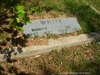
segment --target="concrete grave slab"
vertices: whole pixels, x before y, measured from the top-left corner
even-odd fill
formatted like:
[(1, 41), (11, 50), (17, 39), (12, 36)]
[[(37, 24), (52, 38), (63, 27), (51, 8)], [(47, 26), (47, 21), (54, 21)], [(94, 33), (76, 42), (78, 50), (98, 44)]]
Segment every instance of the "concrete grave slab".
[[(26, 57), (35, 56), (36, 57), (42, 55), (40, 54), (44, 54), (53, 50), (62, 50), (60, 49), (74, 46), (83, 45), (87, 45), (92, 42), (96, 40), (100, 39), (100, 33), (91, 33), (89, 34), (81, 34), (77, 36), (64, 37), (56, 39), (51, 39), (47, 40), (49, 41), (48, 45), (39, 45), (35, 46), (35, 45), (28, 47), (26, 47), (22, 48), (22, 52), (17, 54), (18, 55), (13, 55), (12, 54), (11, 59), (17, 59)], [(2, 54), (0, 56), (0, 61), (5, 61), (4, 57), (6, 56)]]

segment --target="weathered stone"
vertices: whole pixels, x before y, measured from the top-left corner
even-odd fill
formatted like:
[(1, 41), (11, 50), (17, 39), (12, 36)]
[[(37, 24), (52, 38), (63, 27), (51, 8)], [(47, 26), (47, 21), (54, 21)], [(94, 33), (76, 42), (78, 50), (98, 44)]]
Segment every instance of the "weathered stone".
[(36, 20), (35, 20), (31, 22), (33, 23), (24, 25), (24, 32), (26, 35), (39, 36), (43, 36), (43, 35), (51, 33), (52, 34), (59, 34), (70, 33), (75, 32), (81, 29), (81, 28), (76, 18), (74, 17), (70, 17), (68, 18), (62, 18), (50, 19)]

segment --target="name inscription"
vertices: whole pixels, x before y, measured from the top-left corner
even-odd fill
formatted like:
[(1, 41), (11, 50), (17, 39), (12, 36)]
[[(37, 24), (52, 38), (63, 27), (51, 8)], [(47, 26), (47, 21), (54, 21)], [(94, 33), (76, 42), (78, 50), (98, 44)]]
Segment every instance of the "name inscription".
[(53, 19), (51, 20), (47, 20), (46, 21), (44, 20), (39, 22), (44, 25), (47, 24), (53, 24), (57, 23), (61, 24), (62, 22), (62, 20), (60, 19)]
[(45, 28), (38, 28), (32, 29), (33, 33), (35, 31), (40, 31), (44, 29), (47, 29), (47, 27), (43, 27)]

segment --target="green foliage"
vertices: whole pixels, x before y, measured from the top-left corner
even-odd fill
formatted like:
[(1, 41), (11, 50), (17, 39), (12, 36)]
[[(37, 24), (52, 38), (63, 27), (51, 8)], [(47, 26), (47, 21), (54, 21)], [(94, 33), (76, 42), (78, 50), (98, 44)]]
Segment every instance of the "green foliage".
[(28, 19), (25, 9), (26, 8), (22, 5), (18, 5), (14, 7), (13, 6), (14, 18), (12, 22), (11, 21), (12, 26), (16, 28), (18, 30), (22, 30), (22, 24), (29, 22), (29, 17)]
[(28, 19), (27, 15), (25, 11), (25, 7), (22, 5), (17, 5), (14, 9), (15, 16), (14, 14), (14, 16), (15, 18), (12, 23), (13, 25), (14, 23), (13, 27), (14, 25), (16, 29), (21, 30), (22, 30), (22, 24), (29, 22), (29, 17)]
[(40, 7), (47, 11), (53, 10), (62, 11), (66, 8), (65, 7), (63, 1), (64, 0), (43, 0), (40, 4), (41, 6)]
[(100, 16), (99, 14), (98, 14), (90, 8), (91, 7), (84, 2), (85, 1), (79, 0), (73, 0), (75, 1), (71, 0), (70, 1), (68, 0), (64, 0), (65, 2), (65, 4), (68, 10), (67, 9), (67, 13), (69, 10), (69, 13), (71, 13), (77, 16), (82, 27), (84, 32), (90, 32), (99, 31), (100, 29), (99, 25), (100, 27), (100, 20), (99, 22)]
[(35, 12), (39, 11), (39, 7), (31, 7), (30, 10), (30, 12)]
[(16, 18), (17, 23), (23, 22), (24, 19), (23, 19), (25, 15), (24, 6), (20, 5), (19, 5), (15, 7), (16, 11), (15, 9), (17, 17)]
[[(18, 24), (22, 23), (26, 23), (29, 22), (29, 18), (27, 17), (29, 14), (38, 13), (38, 14), (40, 13), (41, 14), (43, 12), (48, 12), (54, 10), (52, 11), (57, 11), (64, 12), (65, 14), (69, 13), (67, 14), (73, 14), (77, 16), (80, 22), (84, 32), (99, 31), (100, 31), (100, 23), (99, 18), (100, 20), (100, 15), (96, 14), (90, 7), (89, 5), (92, 5), (98, 10), (99, 10), (99, 4), (100, 6), (99, 2), (100, 2), (99, 0), (1, 0), (0, 3), (0, 9), (1, 11), (5, 10), (9, 10), (12, 14), (13, 15), (12, 18), (13, 19), (11, 23), (11, 25), (12, 23), (14, 27), (18, 29), (22, 29), (19, 27), (22, 27)], [(89, 4), (88, 6), (87, 4), (88, 2)]]
[(3, 9), (0, 9), (1, 11), (6, 10), (11, 12), (7, 14), (12, 14), (12, 18), (11, 16), (12, 19), (9, 24), (14, 27), (18, 30), (22, 30), (22, 24), (29, 22), (29, 19), (25, 10), (25, 7), (22, 3), (23, 0), (6, 0), (8, 1), (4, 0), (1, 0), (0, 5), (0, 7)]
[[(53, 10), (54, 11), (61, 11), (67, 14), (72, 14), (76, 16), (77, 16), (81, 26), (82, 26), (83, 31), (85, 32), (89, 32), (100, 31), (100, 23), (99, 18), (100, 20), (100, 15), (98, 14), (92, 9), (91, 8), (89, 5), (93, 5), (94, 6), (98, 9), (99, 5), (98, 3), (100, 2), (97, 0), (93, 1), (89, 0), (38, 0), (34, 1), (30, 0), (32, 1), (32, 4), (30, 4), (31, 9), (30, 10), (32, 13), (35, 12), (37, 13), (38, 12), (40, 13), (44, 11), (48, 12)], [(87, 3), (89, 4), (88, 6)]]
[(86, 0), (89, 4), (93, 5), (96, 9), (100, 11), (100, 0)]

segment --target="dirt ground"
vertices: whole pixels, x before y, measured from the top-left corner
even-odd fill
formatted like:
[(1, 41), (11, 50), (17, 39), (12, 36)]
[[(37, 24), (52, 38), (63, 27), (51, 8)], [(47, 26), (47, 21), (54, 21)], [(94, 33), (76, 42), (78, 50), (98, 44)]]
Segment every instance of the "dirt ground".
[(9, 63), (5, 62), (6, 63), (2, 62), (0, 64), (0, 75), (58, 75), (64, 72), (88, 72), (92, 74), (90, 75), (95, 75), (100, 74), (99, 68), (100, 64), (99, 60), (100, 56), (100, 52), (99, 54), (100, 49), (100, 45), (96, 44), (89, 44), (91, 45), (86, 45), (73, 47), (69, 48), (63, 48), (62, 50), (58, 51), (53, 51), (49, 53), (41, 55), (39, 55), (35, 57), (30, 57), (19, 59)]

